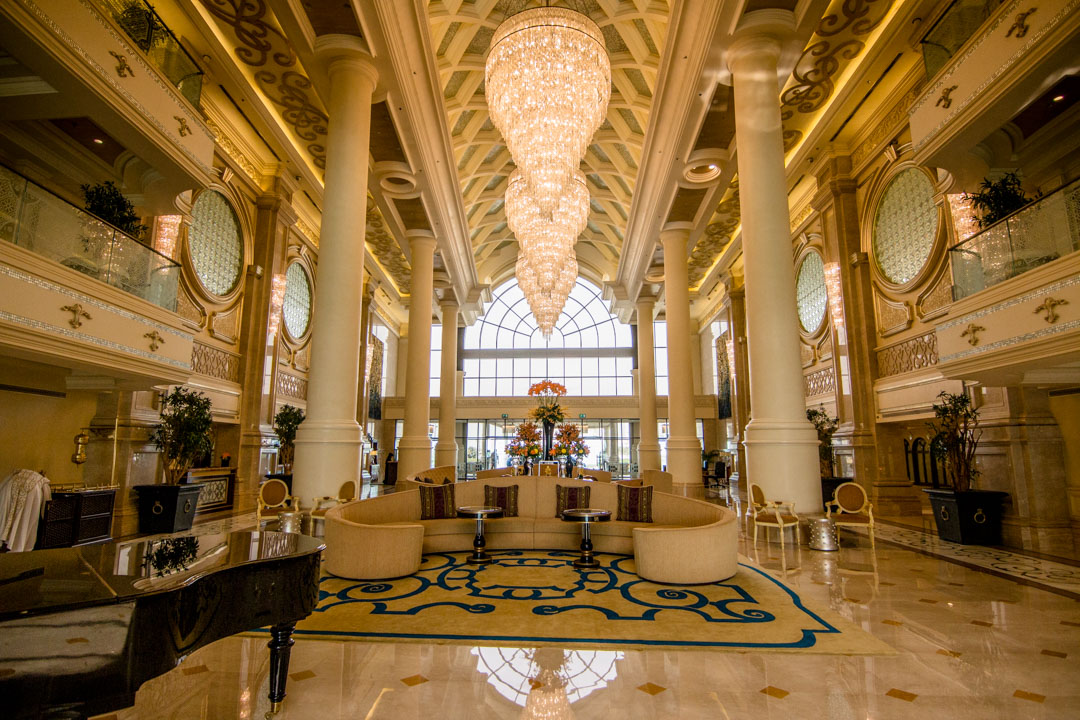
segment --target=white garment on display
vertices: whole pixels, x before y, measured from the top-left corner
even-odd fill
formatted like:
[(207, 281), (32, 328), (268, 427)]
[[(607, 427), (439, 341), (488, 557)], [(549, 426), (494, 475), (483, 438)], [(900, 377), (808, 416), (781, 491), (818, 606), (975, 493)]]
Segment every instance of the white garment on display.
[(0, 540), (7, 543), (9, 550), (17, 552), (33, 550), (35, 544), (39, 519), (43, 516), (46, 502), (52, 498), (48, 478), (41, 474), (27, 469), (20, 469), (14, 471), (0, 483)]

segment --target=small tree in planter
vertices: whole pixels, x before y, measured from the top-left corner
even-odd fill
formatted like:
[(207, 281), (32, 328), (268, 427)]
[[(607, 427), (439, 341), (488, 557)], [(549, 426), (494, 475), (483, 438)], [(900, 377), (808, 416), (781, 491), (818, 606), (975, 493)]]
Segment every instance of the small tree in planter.
[(305, 419), (304, 410), (285, 404), (274, 417), (274, 430), (279, 440), (279, 458), (287, 473), (291, 471), (295, 451), (294, 443), (298, 427)]
[(814, 426), (818, 436), (819, 444), (819, 470), (821, 478), (828, 478), (833, 476), (832, 438), (838, 427), (839, 423), (838, 418), (830, 417), (823, 407), (806, 410), (806, 417)]
[(929, 494), (939, 535), (942, 539), (965, 544), (999, 544), (1001, 535), (1001, 503), (1008, 494), (1002, 492), (970, 489), (979, 474), (975, 461), (975, 453), (982, 435), (979, 425), (978, 410), (966, 393), (954, 394), (943, 391), (938, 396), (939, 402), (933, 405), (935, 419), (929, 426), (931, 434), (930, 447), (933, 458), (942, 462), (949, 488), (924, 490)]
[(162, 396), (161, 407), (161, 421), (152, 431), (150, 439), (162, 453), (164, 459), (166, 484), (177, 485), (197, 460), (212, 451), (214, 442), (213, 419), (211, 411), (211, 400), (203, 394), (178, 385), (169, 393)]
[(161, 451), (165, 476), (165, 485), (137, 485), (141, 533), (166, 533), (189, 529), (192, 525), (201, 485), (180, 485), (183, 479), (196, 460), (212, 452), (214, 440), (213, 421), (210, 399), (201, 393), (179, 386), (161, 397), (160, 423), (151, 430), (150, 440)]
[(973, 194), (964, 194), (972, 207), (978, 212), (978, 216), (973, 218), (981, 228), (986, 228), (1033, 201), (1023, 192), (1019, 177), (1011, 171), (995, 181), (986, 178), (982, 181), (979, 191)]
[(86, 211), (113, 225), (134, 238), (142, 240), (148, 230), (147, 226), (140, 223), (133, 204), (125, 197), (117, 186), (110, 180), (100, 184), (92, 185), (81, 185), (80, 189), (83, 193)]

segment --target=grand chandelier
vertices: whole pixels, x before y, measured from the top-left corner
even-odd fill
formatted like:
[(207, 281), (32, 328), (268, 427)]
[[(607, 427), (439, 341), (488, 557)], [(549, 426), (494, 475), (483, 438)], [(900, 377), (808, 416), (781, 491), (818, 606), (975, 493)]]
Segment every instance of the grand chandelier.
[(492, 121), (505, 139), (509, 151), (525, 180), (527, 189), (545, 216), (550, 216), (558, 205), (596, 130), (604, 120), (611, 92), (611, 70), (601, 31), (586, 15), (563, 8), (541, 7), (523, 11), (505, 20), (495, 31), (485, 69), (485, 92)]
[(576, 280), (578, 269), (574, 244), (588, 222), (589, 196), (584, 176), (578, 168), (593, 135), (605, 118), (611, 90), (610, 64), (599, 28), (585, 15), (563, 8), (540, 7), (521, 12), (504, 21), (495, 31), (485, 70), (485, 90), (492, 121), (503, 136), (517, 166), (508, 183), (505, 205), (508, 226), (521, 245), (516, 271), (518, 282), (543, 334), (549, 337)]

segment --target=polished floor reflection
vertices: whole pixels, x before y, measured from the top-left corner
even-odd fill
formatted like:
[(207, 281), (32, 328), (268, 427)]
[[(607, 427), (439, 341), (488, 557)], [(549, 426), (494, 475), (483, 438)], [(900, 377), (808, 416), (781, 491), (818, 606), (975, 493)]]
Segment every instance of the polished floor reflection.
[[(742, 538), (742, 553), (779, 577), (810, 602), (833, 609), (898, 650), (897, 656), (838, 656), (774, 653), (627, 651), (565, 651), (560, 648), (507, 648), (298, 640), (293, 650), (287, 700), (279, 718), (515, 718), (752, 718), (907, 719), (916, 718), (1080, 718), (1080, 601), (1071, 596), (1020, 583), (887, 542), (879, 535), (875, 554), (865, 539), (841, 530), (841, 551), (827, 553), (769, 544), (760, 540), (755, 550)], [(116, 720), (262, 718), (267, 710), (267, 656), (264, 638), (228, 638), (193, 654), (178, 669), (143, 686), (134, 708), (115, 714)]]

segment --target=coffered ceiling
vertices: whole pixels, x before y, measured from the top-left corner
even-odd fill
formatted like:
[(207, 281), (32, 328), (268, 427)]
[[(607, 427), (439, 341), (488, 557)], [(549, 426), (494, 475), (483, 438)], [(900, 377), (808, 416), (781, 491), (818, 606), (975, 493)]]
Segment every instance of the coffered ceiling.
[[(614, 276), (624, 243), (626, 227), (652, 107), (670, 11), (665, 0), (572, 0), (552, 3), (586, 13), (602, 30), (612, 66), (612, 94), (606, 121), (597, 132), (583, 162), (591, 199), (589, 223), (577, 246), (581, 271), (599, 282)], [(484, 93), (484, 67), (493, 32), (510, 15), (545, 3), (534, 0), (431, 0), (426, 6), (430, 35), (477, 269), (480, 277), (500, 276), (513, 262), (517, 249), (507, 225), (503, 207), (507, 178), (515, 167), (501, 137), (489, 118)]]

